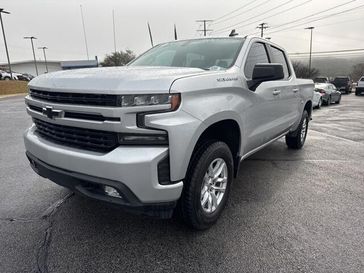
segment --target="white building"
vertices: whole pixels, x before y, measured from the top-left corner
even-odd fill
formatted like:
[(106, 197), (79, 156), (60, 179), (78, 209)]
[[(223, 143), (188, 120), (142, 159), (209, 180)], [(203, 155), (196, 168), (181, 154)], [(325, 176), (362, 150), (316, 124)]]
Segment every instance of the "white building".
[[(78, 61), (47, 61), (48, 70), (49, 74), (51, 72), (68, 69), (86, 68), (93, 67), (98, 67), (98, 60), (80, 60)], [(11, 65), (12, 71), (20, 73), (27, 73), (35, 76), (37, 75), (33, 59), (28, 61), (24, 61), (12, 62)], [(37, 60), (38, 75), (46, 73), (46, 66), (44, 61)], [(6, 63), (0, 63), (0, 69), (2, 68), (7, 71), (8, 64)]]
[[(24, 61), (12, 62), (11, 65), (12, 71), (20, 73), (27, 73), (36, 76), (36, 71), (33, 59), (28, 61)], [(61, 63), (60, 61), (47, 61), (48, 71), (48, 72), (52, 72), (62, 70)], [(46, 73), (46, 69), (45, 62), (43, 61), (37, 61), (38, 74), (40, 75)], [(6, 63), (0, 63), (0, 67), (8, 68), (8, 64)]]

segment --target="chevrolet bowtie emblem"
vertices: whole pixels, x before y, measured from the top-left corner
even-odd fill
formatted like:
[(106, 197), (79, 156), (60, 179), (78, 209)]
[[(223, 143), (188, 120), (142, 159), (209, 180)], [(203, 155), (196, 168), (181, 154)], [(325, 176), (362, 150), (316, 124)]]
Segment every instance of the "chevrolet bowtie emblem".
[(62, 110), (53, 110), (53, 107), (49, 106), (45, 106), (47, 107), (43, 107), (42, 110), (43, 115), (46, 115), (48, 118), (53, 119), (56, 117), (60, 117), (61, 115)]

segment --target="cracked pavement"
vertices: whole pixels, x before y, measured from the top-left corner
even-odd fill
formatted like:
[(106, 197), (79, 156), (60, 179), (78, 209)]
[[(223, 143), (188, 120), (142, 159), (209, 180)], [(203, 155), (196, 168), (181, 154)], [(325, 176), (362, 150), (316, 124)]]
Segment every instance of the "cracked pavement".
[(314, 111), (307, 141), (303, 151), (288, 150), (282, 139), (242, 162), (238, 178), (234, 182), (229, 204), (218, 223), (208, 231), (202, 232), (191, 231), (176, 220), (159, 220), (127, 214), (118, 208), (71, 194), (68, 190), (37, 176), (31, 169), (24, 154), (22, 133), (32, 122), (26, 115), (23, 98), (15, 97), (0, 100), (0, 272), (225, 272), (364, 272), (364, 98), (351, 95), (343, 96), (341, 105), (333, 105)]

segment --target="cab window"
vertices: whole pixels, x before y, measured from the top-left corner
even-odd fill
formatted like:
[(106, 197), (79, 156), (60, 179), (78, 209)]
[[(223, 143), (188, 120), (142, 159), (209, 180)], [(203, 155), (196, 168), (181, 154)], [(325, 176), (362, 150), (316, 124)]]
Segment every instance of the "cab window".
[(282, 64), (283, 68), (284, 75), (284, 79), (288, 79), (290, 75), (290, 73), (287, 62), (287, 59), (284, 52), (281, 50), (273, 46), (270, 46), (272, 55), (272, 62)]
[(262, 43), (254, 43), (251, 47), (248, 54), (244, 68), (244, 72), (246, 77), (249, 79), (253, 78), (252, 77), (254, 66), (259, 63), (269, 63), (269, 58), (266, 49), (265, 45)]

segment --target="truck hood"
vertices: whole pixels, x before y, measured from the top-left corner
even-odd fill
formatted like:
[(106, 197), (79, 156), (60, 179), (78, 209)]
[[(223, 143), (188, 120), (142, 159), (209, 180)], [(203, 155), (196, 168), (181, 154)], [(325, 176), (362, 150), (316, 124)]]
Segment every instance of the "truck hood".
[(29, 88), (67, 92), (94, 93), (116, 94), (131, 93), (160, 93), (169, 92), (171, 86), (174, 81), (179, 78), (206, 73), (214, 73), (211, 71), (207, 71), (197, 68), (158, 67), (127, 66), (123, 67), (114, 67), (100, 68), (82, 69), (61, 71), (42, 75), (35, 78), (29, 83)]

